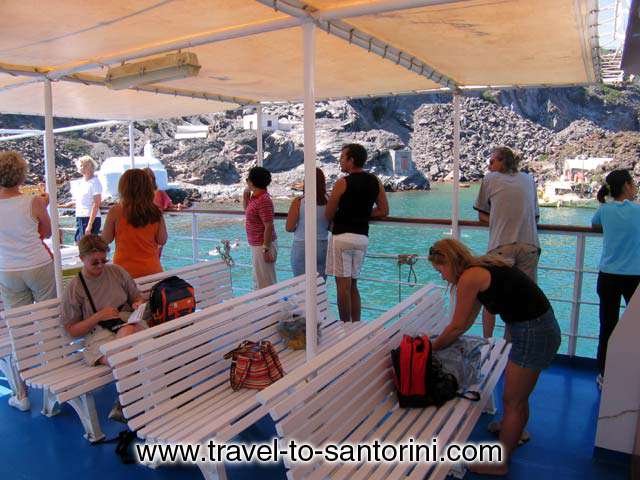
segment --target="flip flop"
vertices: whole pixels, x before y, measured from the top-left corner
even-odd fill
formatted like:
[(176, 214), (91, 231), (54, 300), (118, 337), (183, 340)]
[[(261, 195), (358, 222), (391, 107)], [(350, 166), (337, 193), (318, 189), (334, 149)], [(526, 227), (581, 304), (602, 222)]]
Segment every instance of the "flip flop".
[[(500, 421), (494, 421), (496, 420), (490, 422), (487, 426), (487, 430), (494, 435), (499, 436), (501, 425)], [(528, 442), (531, 438), (531, 434), (527, 431), (525, 429), (522, 433), (517, 445), (517, 446), (521, 446)]]

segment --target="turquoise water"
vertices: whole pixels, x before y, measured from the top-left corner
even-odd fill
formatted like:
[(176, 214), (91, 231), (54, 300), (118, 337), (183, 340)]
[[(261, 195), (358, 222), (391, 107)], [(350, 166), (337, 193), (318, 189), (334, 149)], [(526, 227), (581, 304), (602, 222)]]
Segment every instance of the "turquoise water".
[[(199, 241), (199, 258), (216, 259), (207, 253), (217, 246), (219, 239), (239, 240), (240, 246), (231, 253), (239, 267), (233, 269), (234, 290), (237, 296), (252, 288), (251, 270), (242, 266), (251, 264), (249, 248), (246, 247), (243, 217), (215, 217), (201, 214), (198, 218), (199, 236), (212, 239)], [(399, 273), (396, 258), (367, 258), (362, 271), (362, 278), (359, 283), (364, 306), (385, 311), (420, 287), (404, 286), (399, 290), (397, 285), (374, 282), (367, 279), (399, 280), (407, 281), (408, 267), (403, 265)], [(393, 254), (418, 254), (424, 257), (430, 244), (448, 234), (449, 229), (418, 225), (405, 226), (401, 225), (371, 225), (368, 255)], [(451, 218), (451, 185), (436, 185), (428, 192), (389, 193), (391, 215), (400, 217)], [(175, 238), (179, 236), (191, 236), (191, 216), (169, 216), (168, 221), (170, 239), (163, 252), (163, 263), (167, 269), (192, 263), (192, 240)], [(576, 236), (541, 234), (542, 253), (540, 267), (551, 266), (557, 268), (575, 268)], [(539, 285), (551, 299), (572, 301), (574, 272), (539, 270)], [(595, 210), (573, 208), (542, 208), (541, 223), (588, 226)], [(277, 264), (278, 280), (291, 278), (289, 255), (292, 235), (284, 231), (284, 221), (276, 221), (279, 249)], [(598, 337), (598, 306), (582, 305), (580, 312), (579, 335)], [(489, 235), (486, 229), (462, 229), (462, 240), (479, 255), (486, 250)], [(472, 208), (479, 186), (473, 185), (469, 188), (460, 190), (461, 219), (476, 220), (478, 215)], [(596, 271), (601, 249), (601, 238), (587, 238), (585, 269)], [(431, 282), (444, 286), (440, 277), (423, 258), (414, 267), (420, 284)], [(564, 333), (569, 331), (571, 304), (551, 300)], [(582, 301), (597, 302), (595, 274), (585, 273), (582, 294)], [(577, 339), (577, 355), (594, 357), (596, 344), (595, 340)], [(381, 313), (377, 310), (363, 310), (363, 319), (373, 319)], [(335, 283), (329, 278), (329, 293), (335, 303)], [(276, 202), (277, 211), (286, 212), (289, 204), (285, 202)], [(565, 335), (560, 352), (566, 353), (568, 343)], [(480, 326), (474, 326), (474, 332), (481, 333)], [(188, 257), (186, 260), (171, 257)]]

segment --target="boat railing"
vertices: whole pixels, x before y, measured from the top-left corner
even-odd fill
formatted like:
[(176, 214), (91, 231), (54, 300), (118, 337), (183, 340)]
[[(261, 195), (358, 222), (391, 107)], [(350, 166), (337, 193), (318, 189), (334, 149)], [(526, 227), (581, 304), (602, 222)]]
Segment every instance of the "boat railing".
[[(583, 287), (585, 275), (597, 275), (597, 270), (585, 268), (586, 242), (588, 237), (598, 237), (602, 234), (594, 228), (575, 226), (540, 224), (538, 228), (539, 235), (559, 235), (575, 237), (575, 256), (572, 268), (542, 263), (538, 266), (539, 276), (547, 272), (556, 272), (567, 273), (573, 276), (570, 298), (562, 298), (555, 292), (546, 292), (552, 303), (570, 305), (569, 321), (560, 324), (568, 323), (568, 329), (563, 329), (562, 334), (567, 340), (567, 349), (565, 353), (570, 356), (576, 356), (577, 344), (580, 339), (592, 342), (596, 342), (599, 336), (580, 333), (580, 321), (581, 307), (586, 305), (597, 306), (599, 302), (583, 299)], [(215, 217), (242, 218), (245, 213), (239, 210), (215, 209), (187, 209), (189, 210), (167, 212), (170, 216), (190, 217), (191, 222), (190, 236), (173, 231), (169, 222), (169, 240), (187, 241), (191, 243), (191, 256), (176, 255), (164, 250), (162, 259), (182, 263), (192, 263), (213, 258), (209, 255), (201, 256), (201, 245), (218, 246), (222, 240), (236, 241), (232, 239), (215, 238), (200, 231), (200, 218)], [(388, 217), (372, 221), (374, 225), (386, 225), (393, 224), (420, 228), (451, 229), (451, 219)], [(398, 289), (398, 300), (402, 301), (402, 287), (420, 287), (426, 283), (403, 281), (398, 274), (398, 279), (361, 276), (359, 282), (371, 282), (386, 286), (395, 285)], [(488, 225), (476, 221), (462, 220), (459, 223), (461, 233), (467, 230), (488, 230)], [(368, 253), (366, 258), (388, 259), (397, 263), (399, 255), (386, 253)], [(382, 312), (387, 310), (368, 304), (363, 301), (363, 310)], [(234, 268), (252, 269), (252, 265), (234, 259)], [(280, 262), (276, 267), (278, 271), (291, 273), (291, 269)], [(240, 286), (234, 281), (234, 292), (241, 293), (251, 290)], [(277, 212), (275, 216), (278, 221), (286, 220), (286, 214)], [(279, 249), (292, 248), (280, 242)], [(238, 247), (248, 247), (245, 242), (240, 241)], [(426, 260), (427, 256), (417, 256), (418, 259)]]

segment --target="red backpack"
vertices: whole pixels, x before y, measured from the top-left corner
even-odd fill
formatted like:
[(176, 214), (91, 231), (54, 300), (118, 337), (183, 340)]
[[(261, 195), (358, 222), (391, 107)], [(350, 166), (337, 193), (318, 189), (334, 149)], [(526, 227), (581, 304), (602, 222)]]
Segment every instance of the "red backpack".
[(443, 371), (439, 362), (432, 357), (431, 343), (428, 336), (412, 337), (404, 334), (399, 348), (392, 350), (391, 355), (394, 371), (394, 379), (400, 408), (422, 408), (432, 405), (440, 406), (457, 395), (458, 383), (454, 376)]

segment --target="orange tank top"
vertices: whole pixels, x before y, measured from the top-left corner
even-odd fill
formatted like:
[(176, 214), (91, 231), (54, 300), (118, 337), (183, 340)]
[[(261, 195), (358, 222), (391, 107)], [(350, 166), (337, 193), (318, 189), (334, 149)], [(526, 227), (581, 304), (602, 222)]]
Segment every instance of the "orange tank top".
[(160, 222), (152, 223), (145, 226), (136, 228), (129, 224), (122, 214), (116, 223), (115, 234), (115, 241), (116, 245), (113, 260), (114, 263), (122, 267), (134, 278), (140, 277), (161, 272), (163, 271), (160, 261), (160, 247), (156, 240), (157, 233), (160, 226)]

